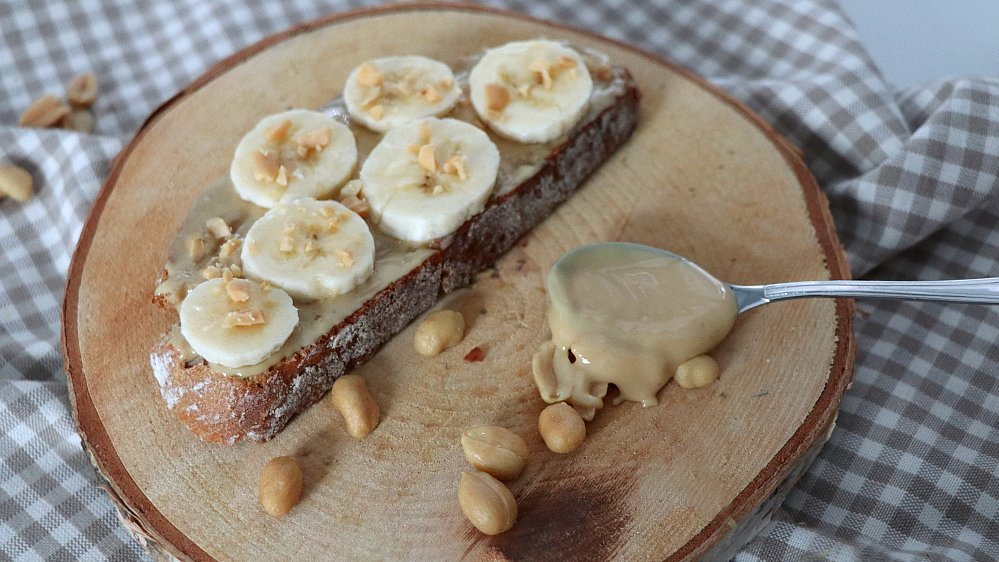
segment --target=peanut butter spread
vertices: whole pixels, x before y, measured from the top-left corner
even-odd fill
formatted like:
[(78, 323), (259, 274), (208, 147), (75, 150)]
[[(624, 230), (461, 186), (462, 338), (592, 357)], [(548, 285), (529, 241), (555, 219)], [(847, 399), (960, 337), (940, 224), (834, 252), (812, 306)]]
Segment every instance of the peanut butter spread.
[[(211, 183), (196, 201), (171, 244), (154, 295), (177, 308), (191, 288), (213, 276), (243, 276), (239, 247), (251, 227), (267, 210), (240, 198), (227, 175)], [(209, 364), (214, 371), (229, 375), (246, 377), (260, 374), (319, 338), (360, 308), (366, 301), (413, 270), (440, 248), (451, 242), (447, 236), (424, 247), (410, 245), (385, 235), (372, 220), (366, 219), (375, 240), (374, 274), (349, 293), (313, 302), (295, 301), (301, 321), (283, 346), (258, 364), (237, 368)], [(521, 144), (503, 138), (487, 131), (499, 150), (501, 158), (497, 182), (492, 195), (494, 200), (509, 192), (540, 169), (552, 152), (564, 139), (544, 144)], [(594, 86), (587, 111), (576, 127), (587, 123), (612, 104), (625, 87), (624, 70), (610, 67), (604, 54), (583, 50), (582, 54), (593, 77)], [(325, 113), (346, 123), (356, 137), (359, 161), (363, 161), (382, 136), (352, 122), (341, 97), (320, 108)], [(477, 59), (469, 58), (455, 76), (466, 95), (446, 117), (464, 120), (485, 129), (467, 100), (467, 71)], [(203, 360), (192, 349), (175, 326), (167, 337), (170, 344), (182, 354), (185, 364), (189, 366)], [(217, 222), (231, 229), (228, 237), (221, 237), (207, 225), (217, 217), (223, 220)]]
[(602, 405), (610, 383), (621, 391), (614, 404), (627, 400), (639, 402), (644, 406), (656, 405), (658, 392), (673, 376), (678, 365), (717, 346), (731, 330), (737, 315), (736, 301), (730, 289), (693, 263), (663, 251), (635, 244), (607, 243), (580, 247), (564, 255), (552, 269), (547, 280), (550, 305), (548, 316), (552, 339), (541, 346), (533, 361), (534, 378), (543, 399), (550, 403), (567, 401), (589, 420)]

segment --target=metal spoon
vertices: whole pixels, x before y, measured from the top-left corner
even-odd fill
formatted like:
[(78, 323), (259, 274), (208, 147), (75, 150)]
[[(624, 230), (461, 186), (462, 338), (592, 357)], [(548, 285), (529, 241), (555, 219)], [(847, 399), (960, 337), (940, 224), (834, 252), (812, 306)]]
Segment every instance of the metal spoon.
[[(781, 300), (818, 297), (846, 297), (891, 299), (999, 305), (999, 277), (976, 279), (932, 281), (807, 281), (757, 285), (728, 285), (735, 296), (740, 314), (755, 307)], [(695, 263), (683, 257), (661, 249), (637, 244), (617, 242), (605, 242), (591, 245), (595, 248), (599, 246), (608, 245), (608, 249), (615, 247), (629, 247), (634, 250), (641, 249), (670, 256), (694, 267), (709, 277), (714, 278)]]

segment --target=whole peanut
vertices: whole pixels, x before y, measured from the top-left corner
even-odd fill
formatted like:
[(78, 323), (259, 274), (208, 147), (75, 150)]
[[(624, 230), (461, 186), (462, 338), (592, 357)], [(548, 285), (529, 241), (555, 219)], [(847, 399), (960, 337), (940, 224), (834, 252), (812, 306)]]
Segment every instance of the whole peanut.
[(488, 474), (481, 472), (464, 472), (458, 485), (458, 497), (460, 506), (467, 519), (481, 532), (488, 535), (497, 535), (510, 529), (515, 523), (518, 511), (516, 501), (509, 489), (501, 482)]
[(430, 314), (418, 325), (414, 338), (414, 346), (417, 352), (424, 356), (434, 356), (457, 344), (463, 339), (465, 327), (464, 318), (460, 313), (450, 310), (439, 310)]
[(298, 462), (294, 457), (282, 456), (271, 460), (265, 465), (259, 481), (259, 502), (264, 511), (273, 516), (280, 516), (285, 514), (289, 511), (299, 502), (303, 487), (303, 475)]
[(520, 475), (527, 463), (528, 449), (523, 439), (508, 429), (496, 426), (484, 426), (470, 429), (464, 432), (461, 438), (461, 442), (465, 458), (474, 467), (495, 477), (500, 480), (511, 480)]
[(337, 379), (331, 390), (331, 396), (335, 407), (345, 420), (348, 433), (356, 439), (362, 439), (372, 432), (380, 421), (380, 408), (368, 390), (364, 380), (359, 374), (348, 374)]
[(559, 453), (568, 453), (576, 449), (584, 442), (586, 435), (586, 430), (584, 421), (578, 412), (571, 406), (563, 401), (546, 407), (540, 414), (538, 424), (539, 432), (545, 443), (552, 452)]
[(719, 375), (719, 368), (715, 360), (710, 355), (699, 355), (680, 364), (676, 369), (675, 378), (678, 385), (685, 389), (691, 389), (698, 388), (709, 385), (717, 380)]

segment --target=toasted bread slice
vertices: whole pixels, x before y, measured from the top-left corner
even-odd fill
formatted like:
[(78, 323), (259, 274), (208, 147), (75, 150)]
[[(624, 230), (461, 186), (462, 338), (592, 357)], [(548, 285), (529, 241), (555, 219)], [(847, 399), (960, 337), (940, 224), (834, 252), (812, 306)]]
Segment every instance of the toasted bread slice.
[[(330, 389), (335, 379), (371, 357), (381, 346), (445, 294), (469, 284), (474, 274), (489, 266), (568, 197), (633, 134), (638, 122), (639, 92), (628, 70), (614, 66), (611, 70), (618, 84), (605, 108), (588, 114), (567, 137), (553, 145), (537, 172), (503, 194), (492, 198), (481, 213), (471, 218), (415, 268), (380, 291), (322, 336), (253, 377), (224, 375), (199, 358), (192, 360), (169, 337), (155, 347), (150, 356), (152, 368), (168, 407), (199, 437), (211, 443), (231, 444), (245, 438), (258, 441), (268, 440), (285, 427), (294, 416), (316, 402)], [(160, 305), (168, 306), (161, 297), (153, 297)]]

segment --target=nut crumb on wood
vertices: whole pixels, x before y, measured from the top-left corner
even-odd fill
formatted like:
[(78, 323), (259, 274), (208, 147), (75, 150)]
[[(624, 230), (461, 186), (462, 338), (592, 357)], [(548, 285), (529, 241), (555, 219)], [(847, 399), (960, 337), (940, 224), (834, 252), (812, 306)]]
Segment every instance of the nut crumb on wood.
[(18, 166), (11, 164), (0, 164), (0, 198), (6, 195), (19, 202), (25, 202), (29, 200), (33, 194), (31, 174), (26, 170)]

